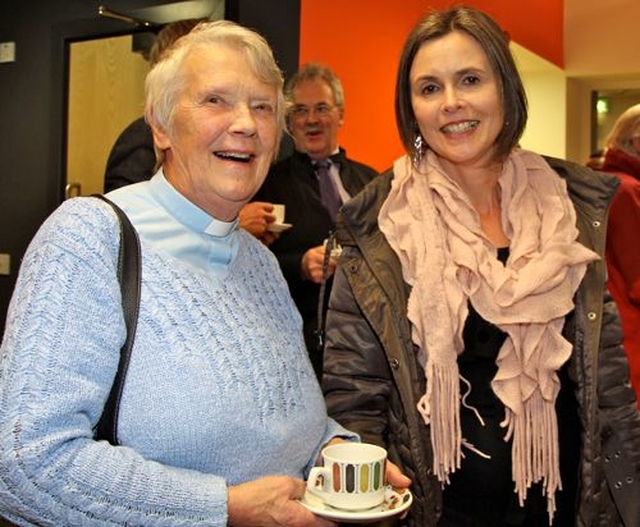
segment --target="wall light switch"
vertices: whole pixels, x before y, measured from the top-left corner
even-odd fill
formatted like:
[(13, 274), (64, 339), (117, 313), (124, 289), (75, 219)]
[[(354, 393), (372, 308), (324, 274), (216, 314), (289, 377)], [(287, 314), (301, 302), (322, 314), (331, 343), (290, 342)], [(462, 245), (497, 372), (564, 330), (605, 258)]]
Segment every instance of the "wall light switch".
[(6, 253), (1, 253), (0, 256), (0, 275), (9, 275), (10, 273), (10, 254)]
[(6, 63), (15, 62), (16, 52), (16, 46), (15, 42), (2, 42), (0, 45), (0, 63)]

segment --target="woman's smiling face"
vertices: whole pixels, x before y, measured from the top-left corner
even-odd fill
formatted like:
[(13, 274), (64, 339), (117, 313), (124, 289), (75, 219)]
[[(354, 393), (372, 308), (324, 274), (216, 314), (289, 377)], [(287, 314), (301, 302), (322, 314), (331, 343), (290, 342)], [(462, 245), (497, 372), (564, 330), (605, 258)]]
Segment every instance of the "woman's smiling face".
[(154, 126), (156, 144), (165, 151), (164, 173), (175, 188), (191, 201), (216, 218), (228, 221), (236, 217), (240, 209), (254, 194), (262, 184), (276, 152), (279, 127), (277, 117), (278, 89), (258, 79), (244, 53), (228, 45), (216, 44), (196, 49), (185, 61), (183, 68), (183, 85), (176, 99), (172, 122), (167, 131)]
[(504, 118), (500, 84), (480, 44), (472, 36), (460, 31), (456, 31), (422, 44), (415, 57), (410, 72), (410, 86), (412, 107), (421, 133), (429, 148), (435, 152), (445, 168), (470, 167), (492, 163), (496, 140), (503, 126)]

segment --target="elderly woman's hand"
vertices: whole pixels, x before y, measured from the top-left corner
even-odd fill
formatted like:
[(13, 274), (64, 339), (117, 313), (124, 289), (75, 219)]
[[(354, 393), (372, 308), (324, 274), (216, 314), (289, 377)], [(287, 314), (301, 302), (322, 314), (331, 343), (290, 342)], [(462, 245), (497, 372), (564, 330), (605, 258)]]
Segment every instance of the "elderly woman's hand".
[(228, 526), (259, 527), (275, 526), (304, 527), (337, 527), (335, 523), (316, 516), (297, 501), (304, 496), (306, 485), (304, 481), (285, 476), (271, 476), (228, 488)]

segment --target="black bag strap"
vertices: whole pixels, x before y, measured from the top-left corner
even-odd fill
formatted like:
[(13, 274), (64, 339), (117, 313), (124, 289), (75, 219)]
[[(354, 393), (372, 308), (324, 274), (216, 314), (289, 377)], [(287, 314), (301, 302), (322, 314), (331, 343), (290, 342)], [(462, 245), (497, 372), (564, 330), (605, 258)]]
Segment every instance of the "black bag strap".
[(324, 318), (326, 289), (329, 278), (328, 269), (332, 251), (336, 244), (336, 231), (330, 231), (325, 247), (325, 253), (323, 261), (323, 269), (322, 280), (320, 286), (317, 309), (317, 326), (316, 330), (317, 344), (317, 349), (322, 353), (324, 349), (324, 341), (325, 333), (324, 326), (325, 322)]
[(122, 394), (136, 331), (140, 297), (140, 267), (141, 263), (140, 246), (138, 235), (130, 221), (122, 209), (110, 200), (102, 195), (95, 194), (94, 197), (100, 198), (111, 206), (117, 214), (120, 224), (120, 238), (118, 268), (118, 278), (120, 283), (123, 311), (127, 333), (126, 339), (121, 349), (117, 373), (100, 419), (95, 428), (95, 440), (104, 439), (114, 445), (118, 445), (117, 432), (119, 406)]

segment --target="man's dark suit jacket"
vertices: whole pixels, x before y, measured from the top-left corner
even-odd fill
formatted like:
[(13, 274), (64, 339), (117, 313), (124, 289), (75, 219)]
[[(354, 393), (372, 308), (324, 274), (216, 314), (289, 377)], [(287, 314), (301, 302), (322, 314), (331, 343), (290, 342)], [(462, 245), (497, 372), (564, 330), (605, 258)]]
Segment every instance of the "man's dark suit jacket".
[[(329, 236), (333, 228), (333, 223), (327, 210), (322, 203), (320, 197), (319, 184), (309, 157), (305, 154), (295, 151), (290, 156), (281, 160), (272, 167), (264, 183), (253, 200), (285, 204), (285, 222), (294, 226), (285, 232), (269, 247), (277, 257), (293, 298), (303, 318), (305, 339), (312, 363), (319, 377), (322, 370), (322, 353), (318, 345), (317, 332), (317, 315), (320, 285), (301, 279), (301, 263), (303, 254), (309, 249), (322, 244)], [(370, 181), (378, 174), (376, 170), (364, 164), (348, 159), (344, 150), (340, 148), (340, 153), (332, 157), (332, 161), (339, 163), (340, 178), (346, 191), (353, 197)], [(330, 290), (330, 280), (326, 287), (326, 298)]]
[(153, 176), (156, 160), (154, 149), (152, 132), (150, 127), (141, 116), (125, 128), (117, 139), (112, 148), (107, 163), (104, 184), (104, 191), (107, 192), (134, 183), (147, 180)]

